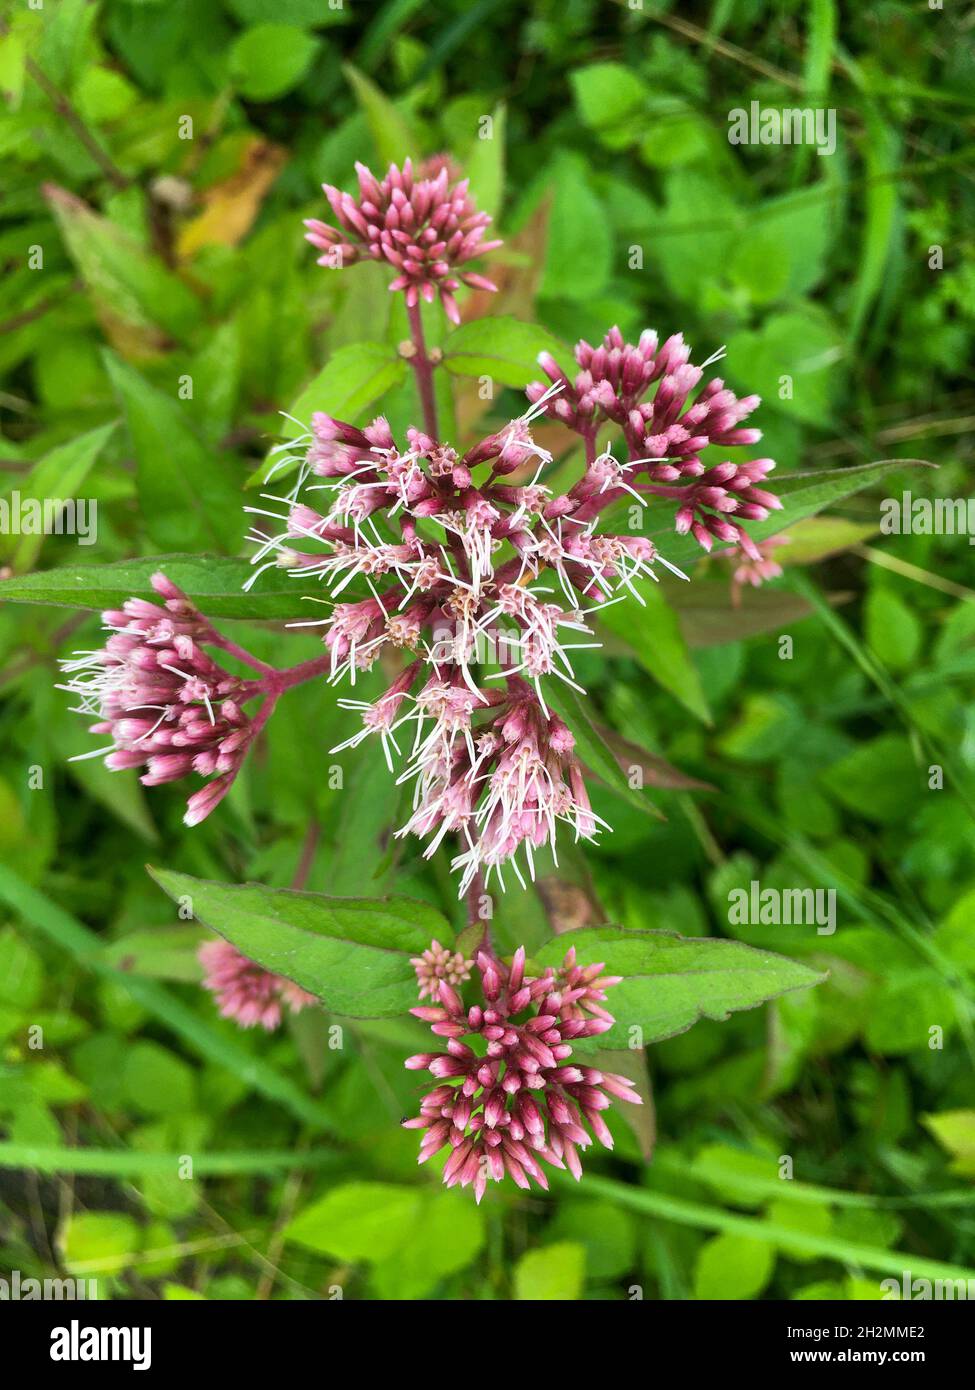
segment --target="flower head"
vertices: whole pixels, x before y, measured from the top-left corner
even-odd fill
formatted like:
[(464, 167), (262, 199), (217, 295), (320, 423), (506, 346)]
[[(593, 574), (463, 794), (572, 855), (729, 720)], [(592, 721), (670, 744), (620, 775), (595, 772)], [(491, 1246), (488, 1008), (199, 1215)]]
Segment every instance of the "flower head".
[(200, 948), (199, 957), (205, 972), (204, 987), (215, 994), (220, 1013), (224, 1017), (234, 1019), (241, 1027), (248, 1028), (259, 1025), (267, 1031), (273, 1031), (280, 1025), (283, 1005), (293, 1014), (317, 1002), (316, 998), (291, 981), (267, 971), (240, 953), (231, 943), (221, 939), (207, 942)]
[(500, 1181), (506, 1174), (521, 1188), (549, 1187), (542, 1163), (582, 1176), (579, 1150), (590, 1146), (593, 1134), (609, 1150), (614, 1143), (602, 1115), (613, 1097), (638, 1104), (642, 1101), (627, 1078), (571, 1062), (573, 1039), (601, 1035), (614, 1021), (603, 1005), (606, 990), (620, 979), (601, 975), (603, 965), (579, 966), (571, 947), (559, 968), (535, 977), (525, 974), (526, 954), (523, 946), (516, 951), (509, 966), (485, 949), (476, 958), (483, 1002), (465, 1008), (456, 990), (441, 982), (437, 1004), (413, 1008), (414, 1015), (429, 1023), (436, 1038), (445, 1040), (446, 1051), (419, 1054), (406, 1060), (407, 1069), (429, 1071), (439, 1083), (422, 1100), (419, 1117), (404, 1121), (405, 1127), (425, 1130), (418, 1161), (423, 1163), (449, 1144), (451, 1150), (442, 1174), (445, 1185), (472, 1186), (479, 1203), (489, 1180)]
[(461, 952), (451, 952), (434, 939), (430, 946), (417, 957), (411, 959), (420, 989), (419, 999), (428, 997), (433, 1001), (437, 1001), (443, 981), (455, 990), (469, 979), (473, 960), (465, 960)]
[(676, 529), (681, 535), (690, 532), (705, 550), (711, 550), (715, 539), (736, 544), (755, 561), (759, 553), (742, 523), (765, 519), (770, 510), (782, 507), (779, 498), (757, 486), (775, 466), (772, 459), (720, 463), (707, 468), (699, 456), (705, 446), (728, 448), (755, 444), (762, 438), (760, 429), (740, 427), (761, 401), (757, 394), (739, 398), (717, 377), (700, 386), (706, 368), (723, 354), (723, 349), (698, 367), (690, 362), (691, 349), (677, 333), (660, 345), (656, 332), (646, 329), (635, 346), (626, 344), (618, 328), (612, 328), (598, 348), (582, 340), (574, 351), (580, 370), (572, 380), (548, 353), (538, 359), (547, 377), (563, 389), (553, 398), (550, 385), (538, 382), (526, 388), (530, 401), (544, 401), (548, 414), (585, 437), (593, 438), (601, 423), (610, 421), (621, 428), (632, 458), (633, 475), (646, 478), (645, 493), (671, 499), (677, 504)]
[(112, 635), (101, 650), (78, 653), (60, 665), (70, 680), (62, 687), (80, 698), (79, 712), (97, 719), (90, 732), (110, 735), (112, 744), (84, 757), (105, 755), (106, 766), (114, 770), (143, 767), (142, 782), (151, 787), (196, 773), (209, 779), (204, 787), (189, 797), (185, 819), (190, 826), (201, 822), (226, 795), (249, 749), (256, 727), (242, 705), (263, 690), (260, 684), (228, 673), (202, 647), (221, 642), (214, 630), (185, 594), (160, 573), (151, 578), (160, 603), (131, 598), (118, 610), (107, 611), (101, 616)]
[[(579, 691), (570, 652), (593, 644), (587, 613), (668, 563), (645, 537), (596, 533), (600, 507), (618, 491), (629, 491), (627, 468), (607, 453), (593, 459), (571, 491), (556, 497), (536, 476), (551, 457), (532, 440), (530, 424), (542, 404), (461, 454), (415, 428), (398, 444), (382, 416), (361, 430), (324, 414), (314, 415), (299, 483), (286, 501), (285, 532), (275, 538), (256, 532), (261, 562), (274, 554), (296, 576), (321, 580), (335, 602), (327, 617), (306, 624), (323, 626), (333, 681), (355, 679), (384, 655), (405, 652), (409, 661), (376, 702), (341, 701), (361, 715), (362, 728), (332, 752), (379, 733), (390, 768), (395, 754), (407, 757), (401, 780), (414, 780), (413, 811), (400, 833), (429, 837), (429, 855), (449, 831), (461, 835), (461, 851), (454, 859), (463, 891), (482, 870), (499, 872), (523, 845), (530, 874), (536, 848), (554, 846), (557, 822), (569, 825), (577, 838), (593, 839), (601, 824), (591, 810), (573, 735), (546, 703), (541, 681), (548, 677)], [(529, 464), (537, 474), (517, 484), (509, 476)], [(412, 727), (412, 747), (401, 749), (399, 730)], [(500, 668), (479, 680), (474, 671), (490, 661)]]
[(468, 180), (452, 181), (449, 163), (441, 156), (421, 164), (415, 171), (408, 158), (401, 169), (392, 164), (381, 181), (362, 163), (356, 163), (359, 185), (359, 198), (330, 185), (322, 185), (339, 226), (333, 227), (316, 219), (306, 220), (306, 239), (324, 252), (319, 265), (344, 265), (365, 258), (387, 261), (398, 272), (389, 289), (405, 291), (407, 306), (414, 307), (421, 298), (430, 303), (438, 293), (449, 318), (459, 323), (459, 315), (453, 293), (461, 283), (493, 292), (494, 283), (471, 271), (458, 272), (458, 267), (502, 244), (499, 240), (483, 242), (484, 233), (492, 218), (477, 210), (468, 192)]
[(726, 559), (733, 567), (732, 581), (734, 586), (733, 601), (740, 593), (741, 589), (746, 583), (756, 588), (773, 579), (781, 577), (783, 573), (782, 567), (773, 557), (774, 549), (789, 542), (788, 536), (776, 535), (758, 543), (758, 558), (753, 558), (750, 554), (744, 555), (738, 550), (719, 552), (720, 557)]

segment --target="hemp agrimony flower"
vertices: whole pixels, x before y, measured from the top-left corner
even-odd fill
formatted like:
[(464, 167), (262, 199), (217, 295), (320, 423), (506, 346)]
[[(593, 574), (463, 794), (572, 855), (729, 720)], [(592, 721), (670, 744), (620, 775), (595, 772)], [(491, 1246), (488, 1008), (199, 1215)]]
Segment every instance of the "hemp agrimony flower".
[(470, 271), (456, 273), (459, 266), (502, 245), (501, 241), (481, 241), (492, 218), (477, 211), (469, 195), (467, 180), (452, 182), (449, 162), (442, 156), (424, 162), (415, 171), (409, 158), (400, 170), (394, 163), (379, 181), (363, 163), (355, 164), (361, 194), (358, 199), (328, 184), (322, 186), (341, 228), (336, 229), (316, 219), (306, 220), (306, 239), (324, 252), (318, 263), (324, 266), (342, 266), (363, 258), (384, 260), (399, 272), (388, 288), (404, 291), (407, 307), (415, 307), (421, 298), (430, 303), (438, 294), (449, 319), (458, 324), (461, 318), (453, 294), (461, 283), (492, 292), (496, 287), (489, 279)]
[(615, 1020), (603, 1006), (606, 989), (618, 983), (620, 977), (602, 976), (603, 964), (578, 967), (574, 948), (569, 949), (560, 968), (533, 977), (525, 973), (526, 951), (520, 946), (508, 966), (486, 948), (476, 954), (482, 1001), (465, 1008), (457, 991), (441, 981), (436, 1005), (421, 1005), (410, 1012), (430, 1025), (435, 1037), (446, 1040), (446, 1052), (421, 1053), (406, 1060), (407, 1069), (429, 1071), (439, 1083), (423, 1099), (418, 1117), (403, 1121), (405, 1127), (425, 1130), (418, 1161), (423, 1164), (448, 1144), (451, 1149), (442, 1173), (445, 1185), (472, 1186), (478, 1204), (489, 1180), (498, 1182), (508, 1175), (520, 1188), (549, 1187), (541, 1162), (581, 1177), (579, 1150), (592, 1145), (591, 1131), (605, 1148), (613, 1149), (613, 1139), (602, 1115), (613, 1097), (639, 1105), (642, 1101), (628, 1078), (571, 1062), (573, 1040), (606, 1033)]

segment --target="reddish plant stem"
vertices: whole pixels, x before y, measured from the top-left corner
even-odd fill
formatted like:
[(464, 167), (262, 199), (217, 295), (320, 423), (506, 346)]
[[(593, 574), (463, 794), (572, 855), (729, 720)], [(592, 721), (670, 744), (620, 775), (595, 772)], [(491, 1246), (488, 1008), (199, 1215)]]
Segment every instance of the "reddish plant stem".
[(275, 669), (268, 664), (255, 657), (240, 645), (225, 637), (214, 629), (209, 640), (210, 644), (233, 656), (245, 664), (265, 675), (270, 673)]
[(302, 663), (294, 667), (278, 670), (270, 670), (265, 680), (265, 687), (270, 695), (276, 697), (285, 691), (326, 672), (331, 669), (331, 655), (327, 654)]
[(418, 303), (407, 309), (411, 338), (415, 351), (413, 356), (409, 359), (414, 371), (423, 412), (425, 432), (434, 440), (439, 443), (437, 414), (433, 378), (433, 363), (427, 354), (420, 307)]

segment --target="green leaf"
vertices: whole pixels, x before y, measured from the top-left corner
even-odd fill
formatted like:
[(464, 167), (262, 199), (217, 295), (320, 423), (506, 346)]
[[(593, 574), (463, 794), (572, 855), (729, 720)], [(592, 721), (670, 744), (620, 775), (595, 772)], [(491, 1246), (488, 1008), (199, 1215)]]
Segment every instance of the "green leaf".
[(892, 591), (881, 588), (873, 588), (868, 595), (865, 607), (865, 635), (868, 644), (875, 654), (887, 667), (895, 672), (909, 670), (913, 667), (919, 654), (922, 640), (921, 624), (912, 609)]
[(487, 377), (505, 386), (522, 387), (543, 376), (537, 360), (543, 350), (550, 353), (567, 369), (572, 359), (567, 349), (545, 329), (506, 315), (477, 319), (462, 325), (450, 334), (444, 346), (444, 364), (448, 370), (463, 376)]
[(514, 1269), (514, 1298), (520, 1301), (572, 1301), (581, 1297), (585, 1278), (586, 1252), (582, 1245), (572, 1242), (560, 1242), (527, 1252), (521, 1257)]
[(629, 66), (614, 62), (600, 62), (573, 70), (569, 75), (574, 98), (582, 120), (613, 148), (620, 148), (635, 141), (640, 131), (640, 125), (636, 118), (645, 107), (649, 92), (642, 79)]
[(584, 166), (580, 161), (565, 156), (556, 167), (548, 227), (547, 255), (539, 293), (544, 298), (561, 298), (574, 301), (584, 301), (603, 290), (611, 272), (613, 245), (608, 219), (600, 202), (591, 189)]
[(152, 876), (174, 900), (189, 899), (194, 917), (235, 945), (243, 954), (269, 970), (293, 980), (320, 999), (330, 1012), (356, 1017), (383, 1017), (406, 1013), (415, 1002), (416, 980), (409, 958), (427, 948), (434, 937), (446, 944), (454, 935), (445, 918), (429, 904), (403, 897), (379, 899), (332, 898), (317, 894), (266, 888), (260, 885), (224, 885), (161, 869), (149, 869)]
[(213, 456), (196, 434), (177, 399), (151, 386), (139, 372), (113, 355), (105, 353), (106, 367), (123, 407), (136, 456), (138, 493), (145, 525), (152, 540), (161, 547), (190, 546), (231, 550), (238, 549), (244, 529), (239, 490), (222, 460)]
[(387, 98), (379, 88), (353, 65), (343, 64), (343, 71), (366, 118), (379, 161), (383, 165), (395, 164), (401, 168), (406, 157), (418, 158), (420, 151), (417, 138), (401, 109)]
[(737, 243), (738, 233), (744, 231), (745, 215), (715, 176), (687, 169), (678, 169), (667, 177), (665, 215), (651, 249), (651, 255), (658, 264), (670, 289), (681, 300), (685, 300), (692, 286), (715, 280), (727, 262), (730, 248)]
[(240, 94), (251, 101), (266, 102), (281, 97), (299, 84), (307, 72), (320, 46), (319, 41), (302, 30), (286, 24), (265, 23), (256, 25), (239, 34), (230, 49), (228, 64), (230, 76)]
[(465, 1194), (373, 1182), (350, 1182), (334, 1188), (298, 1215), (285, 1229), (285, 1238), (319, 1253), (351, 1263), (367, 1262), (375, 1265), (374, 1280), (379, 1297), (393, 1299), (422, 1298), (431, 1291), (440, 1279), (465, 1267), (476, 1257), (484, 1243), (484, 1216)]
[[(115, 969), (105, 960), (101, 939), (53, 902), (39, 893), (0, 863), (0, 900), (76, 962), (102, 979), (123, 990), (173, 1032), (210, 1065), (223, 1066), (246, 1085), (274, 1103), (283, 1106), (304, 1123), (319, 1131), (332, 1128), (323, 1106), (288, 1077), (237, 1042), (226, 1030), (209, 1022), (156, 982)], [(101, 1054), (97, 1068), (98, 1074), (117, 1080)]]
[(636, 579), (632, 585), (644, 601), (643, 607), (635, 599), (605, 607), (598, 615), (598, 621), (630, 647), (643, 669), (665, 689), (674, 695), (691, 713), (706, 723), (711, 723), (710, 713), (697, 670), (690, 656), (677, 613), (654, 581)]
[[(26, 478), (18, 483), (17, 489), (22, 497), (41, 500), (75, 498), (105, 445), (116, 428), (116, 422), (112, 421), (77, 437), (45, 454), (32, 468)], [(13, 562), (16, 569), (25, 571), (34, 565), (43, 543), (44, 535), (24, 535), (15, 548), (4, 540), (4, 552), (13, 551)], [(96, 538), (93, 533), (85, 543), (89, 544)], [(3, 494), (9, 499), (12, 488)]]
[[(407, 371), (405, 360), (393, 354), (390, 346), (375, 342), (360, 342), (338, 349), (312, 381), (292, 403), (283, 421), (281, 433), (286, 440), (294, 439), (310, 427), (312, 415), (318, 410), (350, 423), (357, 423), (369, 407), (401, 382)], [(269, 466), (266, 462), (250, 476), (245, 485), (249, 488), (262, 485), (268, 480)], [(298, 458), (275, 467), (274, 483), (298, 468)]]
[(86, 204), (63, 189), (48, 184), (44, 191), (68, 250), (90, 290), (103, 325), (117, 347), (126, 349), (126, 355), (151, 355), (164, 345), (166, 334), (182, 341), (200, 321), (200, 304), (180, 278), (142, 250), (141, 246), (123, 229), (90, 209)]
[(210, 555), (163, 554), (144, 559), (119, 561), (110, 564), (61, 567), (0, 581), (0, 602), (19, 602), (98, 610), (121, 607), (128, 597), (153, 598), (150, 577), (160, 570), (197, 602), (208, 617), (265, 620), (291, 619), (302, 613), (301, 590), (289, 571), (275, 569), (263, 574), (252, 592), (243, 593), (243, 585), (254, 573), (246, 560)]
[(807, 303), (768, 318), (759, 329), (741, 331), (731, 336), (727, 346), (728, 373), (738, 381), (747, 383), (748, 389), (761, 395), (766, 404), (802, 421), (822, 427), (830, 418), (838, 368), (845, 351), (842, 335), (830, 315), (818, 305)]
[(130, 1264), (141, 1243), (139, 1226), (133, 1217), (115, 1212), (79, 1211), (72, 1213), (58, 1239), (66, 1267), (73, 1276), (117, 1275)]
[(865, 742), (821, 773), (821, 781), (844, 806), (871, 821), (884, 825), (894, 825), (902, 822), (906, 808), (915, 805), (928, 775), (916, 763), (907, 739), (899, 734), (887, 733)]
[(952, 1171), (968, 1177), (975, 1177), (975, 1109), (959, 1110), (921, 1116), (925, 1126), (952, 1156)]
[[(701, 1018), (724, 1021), (733, 1012), (755, 1007), (778, 995), (822, 982), (827, 977), (798, 962), (732, 941), (707, 938), (685, 938), (678, 934), (607, 926), (574, 931), (571, 939), (582, 965), (604, 961), (608, 973), (625, 977), (613, 990), (612, 1006), (617, 1022), (599, 1041), (604, 1048), (631, 1046), (631, 1027), (641, 1029), (641, 1047), (685, 1031)], [(546, 943), (534, 956), (542, 966), (560, 964), (567, 948), (564, 936)]]
[(493, 110), (492, 117), (491, 138), (479, 138), (475, 141), (466, 166), (466, 174), (470, 181), (470, 188), (478, 209), (495, 218), (502, 202), (504, 188), (505, 156), (506, 107), (502, 102)]
[(735, 1300), (755, 1298), (764, 1289), (772, 1275), (775, 1261), (775, 1250), (766, 1242), (739, 1235), (722, 1234), (713, 1238), (702, 1247), (697, 1258), (694, 1283), (695, 1297), (704, 1300), (718, 1299)]
[(382, 1183), (352, 1182), (335, 1188), (292, 1220), (285, 1229), (285, 1238), (320, 1253), (328, 1254), (345, 1261), (381, 1260), (391, 1255), (401, 1246), (416, 1222), (424, 1195), (421, 1189)]
[(194, 1070), (181, 1058), (156, 1042), (140, 1039), (126, 1051), (123, 1075), (123, 1090), (128, 1101), (141, 1113), (149, 1115), (175, 1115), (195, 1109), (196, 1081)]
[(44, 981), (44, 969), (41, 959), (33, 948), (10, 925), (0, 930), (0, 1001), (26, 1009), (34, 1009), (39, 1002), (42, 994)]

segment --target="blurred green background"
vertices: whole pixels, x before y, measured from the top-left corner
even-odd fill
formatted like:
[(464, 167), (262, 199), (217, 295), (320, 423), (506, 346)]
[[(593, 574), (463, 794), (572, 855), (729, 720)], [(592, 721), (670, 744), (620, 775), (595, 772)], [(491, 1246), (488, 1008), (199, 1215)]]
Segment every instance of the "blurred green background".
[[(147, 861), (210, 878), (287, 885), (313, 848), (308, 887), (339, 894), (409, 892), (457, 912), (444, 868), (389, 840), (395, 798), (375, 749), (343, 755), (344, 788), (329, 786), (327, 750), (355, 726), (320, 687), (292, 692), (220, 813), (188, 833), (179, 787), (144, 795), (135, 778), (66, 759), (93, 745), (53, 682), (55, 657), (99, 642), (97, 619), (65, 609), (0, 606), (0, 1268), (98, 1277), (102, 1296), (242, 1298), (879, 1298), (881, 1278), (975, 1269), (972, 973), (975, 969), (975, 592), (966, 536), (881, 536), (877, 489), (798, 531), (781, 551), (785, 578), (733, 604), (726, 562), (700, 565), (666, 634), (669, 666), (621, 643), (578, 663), (600, 720), (635, 746), (665, 820), (655, 824), (596, 792), (616, 832), (534, 892), (499, 901), (496, 930), (504, 947), (589, 920), (741, 938), (830, 970), (827, 984), (671, 1039), (647, 1054), (655, 1109), (636, 1132), (614, 1115), (615, 1155), (590, 1158), (582, 1186), (557, 1181), (549, 1198), (498, 1188), (480, 1207), (415, 1166), (416, 1139), (397, 1124), (415, 1105), (415, 1077), (401, 1066), (425, 1033), (411, 1022), (341, 1025), (308, 1011), (269, 1039), (223, 1024), (198, 984), (200, 928), (181, 921), (143, 871)], [(71, 537), (0, 536), (5, 575), (177, 550), (242, 555), (244, 483), (264, 460), (286, 410), (325, 363), (331, 408), (361, 420), (381, 408), (399, 429), (418, 415), (411, 381), (393, 381), (372, 405), (355, 344), (398, 342), (405, 329), (378, 267), (322, 271), (301, 236), (301, 217), (325, 215), (321, 181), (352, 186), (352, 165), (448, 151), (506, 238), (490, 265), (501, 291), (464, 310), (536, 319), (562, 340), (683, 330), (700, 360), (726, 343), (728, 384), (765, 397), (757, 418), (780, 473), (917, 457), (940, 466), (892, 475), (881, 494), (967, 497), (971, 491), (975, 89), (970, 23), (956, 6), (719, 0), (708, 6), (584, 0), (345, 0), (46, 0), (8, 5), (0, 38), (1, 488), (97, 499), (98, 544), (81, 549)], [(730, 925), (728, 892), (750, 882), (836, 889), (838, 931)], [(836, 109), (838, 150), (729, 145), (728, 113), (751, 102)], [(457, 382), (451, 430), (459, 441), (523, 408), (515, 388), (486, 403)], [(317, 651), (315, 638), (239, 624), (234, 634), (268, 659), (292, 662)], [(171, 1155), (199, 1155), (192, 1182), (174, 1175)]]

